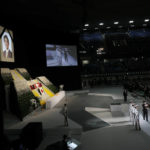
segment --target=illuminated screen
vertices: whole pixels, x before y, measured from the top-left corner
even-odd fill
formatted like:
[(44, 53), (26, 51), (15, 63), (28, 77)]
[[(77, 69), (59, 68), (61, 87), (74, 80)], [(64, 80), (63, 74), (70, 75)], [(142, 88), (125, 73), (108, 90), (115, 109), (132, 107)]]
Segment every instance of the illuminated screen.
[(14, 49), (13, 38), (13, 34), (11, 30), (5, 29), (5, 28), (0, 26), (0, 61), (7, 62), (14, 62)]
[(77, 60), (77, 47), (74, 45), (60, 45), (46, 44), (46, 57), (47, 67), (56, 66), (76, 66), (78, 65)]

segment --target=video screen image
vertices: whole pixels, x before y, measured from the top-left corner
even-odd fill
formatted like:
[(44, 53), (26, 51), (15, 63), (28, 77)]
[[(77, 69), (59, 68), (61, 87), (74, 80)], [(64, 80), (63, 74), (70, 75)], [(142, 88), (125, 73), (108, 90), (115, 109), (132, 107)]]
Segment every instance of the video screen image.
[(60, 45), (46, 44), (46, 57), (47, 67), (56, 66), (76, 66), (78, 65), (77, 60), (77, 47), (74, 45)]
[(0, 27), (0, 36), (1, 34), (0, 39), (0, 61), (9, 62), (14, 62), (14, 48), (13, 41), (12, 37), (13, 39), (13, 35), (12, 31), (6, 29), (2, 27)]

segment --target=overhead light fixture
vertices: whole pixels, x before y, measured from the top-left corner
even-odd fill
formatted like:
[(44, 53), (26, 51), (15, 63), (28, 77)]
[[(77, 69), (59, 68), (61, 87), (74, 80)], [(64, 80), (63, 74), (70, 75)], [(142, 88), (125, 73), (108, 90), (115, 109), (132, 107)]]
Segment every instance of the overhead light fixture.
[(89, 60), (82, 60), (82, 64), (84, 65), (89, 64)]
[(86, 31), (88, 29), (85, 28), (82, 30)]
[(116, 25), (120, 23), (117, 21), (113, 23)]
[(88, 24), (83, 25), (86, 27), (87, 27), (90, 25)]
[(145, 19), (144, 22), (149, 22), (150, 20), (149, 19)]
[(105, 28), (109, 29), (112, 27), (108, 26)]
[(101, 23), (98, 24), (101, 26), (103, 26), (105, 24), (101, 22)]
[(131, 24), (135, 22), (132, 20), (129, 21), (130, 25)]

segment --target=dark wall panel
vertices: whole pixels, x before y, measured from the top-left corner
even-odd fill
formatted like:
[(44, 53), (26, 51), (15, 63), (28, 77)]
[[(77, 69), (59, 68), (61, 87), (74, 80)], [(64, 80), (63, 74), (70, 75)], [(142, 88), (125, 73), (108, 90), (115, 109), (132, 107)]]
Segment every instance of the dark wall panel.
[(38, 76), (44, 75), (46, 76), (56, 85), (64, 84), (66, 90), (80, 89), (81, 88), (80, 79), (80, 66), (72, 67), (46, 67), (46, 53), (45, 44), (58, 44), (77, 45), (78, 47), (78, 35), (76, 35), (68, 33), (64, 33), (57, 31), (38, 30), (31, 26), (25, 26), (21, 27), (18, 25), (14, 26), (10, 29), (13, 30), (14, 36), (15, 59), (15, 63), (8, 63), (0, 62), (0, 66), (3, 67), (15, 68), (16, 67), (23, 67), (27, 68), (32, 77), (34, 78)]

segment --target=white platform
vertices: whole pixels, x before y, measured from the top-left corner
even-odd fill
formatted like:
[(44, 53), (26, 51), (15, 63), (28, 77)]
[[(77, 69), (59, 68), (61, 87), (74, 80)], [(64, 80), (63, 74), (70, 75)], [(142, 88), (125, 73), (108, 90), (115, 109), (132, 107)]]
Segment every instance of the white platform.
[(51, 109), (52, 108), (64, 98), (66, 94), (65, 95), (65, 91), (61, 91), (54, 96), (50, 98), (46, 101), (46, 109)]
[(121, 111), (121, 104), (111, 104), (110, 107), (110, 111), (112, 112), (117, 111)]

